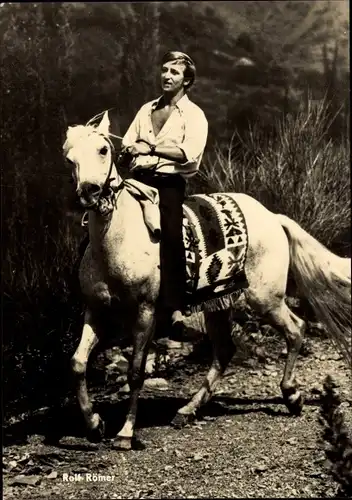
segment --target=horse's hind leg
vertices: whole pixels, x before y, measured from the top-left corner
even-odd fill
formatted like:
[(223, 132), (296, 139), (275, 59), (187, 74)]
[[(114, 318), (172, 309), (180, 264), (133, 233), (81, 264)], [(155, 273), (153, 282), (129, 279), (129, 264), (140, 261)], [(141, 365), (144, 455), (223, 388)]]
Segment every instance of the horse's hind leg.
[(88, 309), (85, 314), (84, 323), (81, 339), (78, 347), (72, 358), (71, 363), (77, 386), (77, 394), (79, 405), (85, 420), (88, 430), (88, 439), (93, 442), (97, 442), (102, 439), (104, 432), (104, 423), (98, 414), (93, 412), (92, 404), (87, 391), (86, 374), (88, 359), (91, 352), (98, 342), (95, 325), (93, 321), (91, 312)]
[(304, 321), (294, 314), (288, 307), (283, 299), (279, 306), (268, 313), (268, 317), (274, 327), (284, 335), (287, 345), (287, 355), (283, 378), (280, 385), (284, 401), (290, 412), (295, 415), (300, 415), (303, 404), (303, 400), (301, 395), (297, 388), (294, 372), (296, 361), (302, 344), (305, 327)]
[(172, 422), (173, 426), (180, 428), (193, 418), (201, 405), (209, 401), (213, 393), (215, 388), (232, 357), (235, 351), (235, 347), (231, 337), (231, 331), (230, 310), (225, 310), (216, 312), (205, 312), (205, 320), (207, 332), (212, 342), (213, 350), (213, 359), (211, 367), (206, 377), (203, 382), (202, 386), (187, 405), (179, 409)]

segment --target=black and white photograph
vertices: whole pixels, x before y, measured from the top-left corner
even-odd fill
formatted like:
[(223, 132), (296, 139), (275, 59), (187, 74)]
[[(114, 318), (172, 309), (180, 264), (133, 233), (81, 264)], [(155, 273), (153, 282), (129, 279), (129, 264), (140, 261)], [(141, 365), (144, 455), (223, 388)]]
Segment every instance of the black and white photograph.
[(349, 0), (193, 1), (123, 2), (0, 2), (1, 62), (1, 120), (2, 380), (3, 426), (2, 475), (4, 500), (223, 498), (352, 498), (351, 178), (350, 125)]

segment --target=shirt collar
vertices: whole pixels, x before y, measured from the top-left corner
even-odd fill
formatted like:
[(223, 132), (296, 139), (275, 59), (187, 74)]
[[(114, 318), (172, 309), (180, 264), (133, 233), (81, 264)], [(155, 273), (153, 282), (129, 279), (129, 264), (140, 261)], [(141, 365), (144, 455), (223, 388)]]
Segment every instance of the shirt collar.
[[(175, 106), (179, 109), (183, 111), (189, 102), (189, 99), (187, 94), (184, 94), (178, 101)], [(152, 100), (151, 107), (153, 111), (157, 106), (163, 96), (162, 95), (156, 99), (153, 102)]]

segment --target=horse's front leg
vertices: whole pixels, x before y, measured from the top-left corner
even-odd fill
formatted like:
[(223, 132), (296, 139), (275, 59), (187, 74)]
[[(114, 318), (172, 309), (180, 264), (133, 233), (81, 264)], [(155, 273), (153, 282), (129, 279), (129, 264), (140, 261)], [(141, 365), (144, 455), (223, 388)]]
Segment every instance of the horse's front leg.
[(93, 321), (91, 312), (87, 309), (85, 313), (83, 330), (79, 345), (71, 360), (72, 369), (76, 380), (77, 388), (77, 396), (80, 408), (86, 423), (88, 431), (88, 439), (92, 442), (99, 442), (102, 438), (104, 434), (104, 423), (98, 414), (93, 412), (93, 407), (87, 391), (86, 374), (88, 359), (91, 352), (98, 342), (98, 337), (96, 333), (96, 327)]
[(128, 380), (131, 392), (129, 406), (125, 424), (116, 437), (113, 444), (114, 448), (127, 450), (131, 449), (134, 432), (139, 394), (144, 382), (146, 360), (151, 340), (153, 336), (155, 324), (155, 307), (147, 303), (142, 303), (139, 308), (135, 331), (133, 338), (133, 351), (128, 376)]

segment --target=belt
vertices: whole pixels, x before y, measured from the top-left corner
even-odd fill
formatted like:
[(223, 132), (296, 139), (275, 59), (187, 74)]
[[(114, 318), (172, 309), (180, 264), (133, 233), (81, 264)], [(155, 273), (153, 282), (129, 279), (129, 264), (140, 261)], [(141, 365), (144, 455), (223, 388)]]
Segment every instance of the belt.
[(180, 174), (156, 172), (151, 169), (149, 170), (139, 169), (141, 170), (136, 170), (133, 172), (133, 176), (137, 178), (138, 177), (147, 177), (155, 179), (159, 178), (163, 178), (168, 179), (182, 177)]

